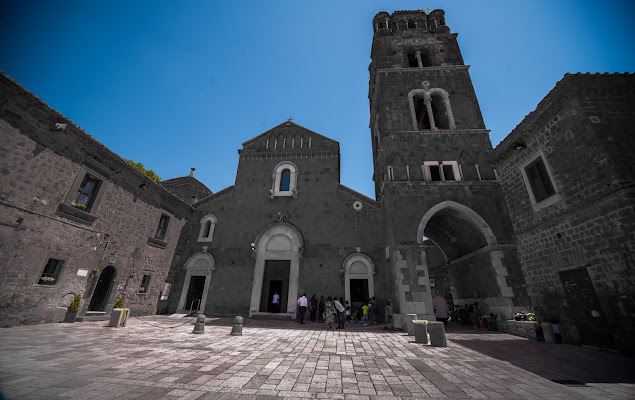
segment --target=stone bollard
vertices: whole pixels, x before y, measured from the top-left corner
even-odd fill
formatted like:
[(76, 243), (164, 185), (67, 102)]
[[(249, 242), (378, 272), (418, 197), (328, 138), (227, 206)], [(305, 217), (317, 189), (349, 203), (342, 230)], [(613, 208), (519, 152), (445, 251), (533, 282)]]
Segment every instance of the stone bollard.
[(197, 321), (195, 324), (194, 330), (191, 332), (194, 334), (202, 334), (204, 333), (204, 329), (205, 321), (206, 318), (204, 314), (199, 314), (197, 317)]
[(406, 330), (408, 334), (408, 336), (414, 336), (414, 326), (413, 321), (418, 319), (417, 318), (417, 314), (407, 314), (405, 315), (406, 325)]
[(544, 338), (546, 343), (553, 343), (553, 344), (557, 343), (554, 331), (553, 330), (553, 326), (551, 322), (541, 322), (541, 326)]
[(424, 320), (415, 320), (414, 322), (413, 320), (414, 330), (415, 342), (417, 343), (428, 344), (427, 327), (426, 325), (428, 321)]
[(242, 336), (243, 319), (244, 318), (240, 316), (236, 316), (234, 320), (234, 324), (231, 332), (230, 335), (235, 336)]
[(447, 347), (447, 343), (446, 338), (444, 326), (443, 322), (439, 321), (429, 321), (427, 324), (427, 328), (430, 335), (430, 344), (435, 347)]

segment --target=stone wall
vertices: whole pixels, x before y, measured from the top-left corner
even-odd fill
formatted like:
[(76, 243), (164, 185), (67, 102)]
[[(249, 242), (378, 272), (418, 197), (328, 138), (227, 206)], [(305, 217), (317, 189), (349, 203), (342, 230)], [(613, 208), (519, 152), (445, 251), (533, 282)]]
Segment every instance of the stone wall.
[[(632, 270), (635, 247), (634, 165), (632, 126), (635, 121), (634, 79), (632, 75), (567, 75), (540, 104), (495, 150), (493, 156), (516, 234), (521, 265), (537, 316), (542, 320), (558, 319), (566, 342), (605, 347), (616, 347), (626, 352), (633, 352), (635, 339), (635, 299), (635, 275)], [(556, 194), (534, 205), (522, 174), (523, 166), (538, 155), (545, 159)]]
[[(61, 321), (75, 293), (81, 295), (80, 316), (85, 315), (101, 271), (111, 264), (116, 270), (115, 280), (104, 310), (107, 316), (118, 297), (123, 296), (133, 316), (154, 313), (183, 224), (191, 209), (66, 119), (3, 75), (0, 80), (0, 158), (2, 177), (0, 181), (0, 315), (1, 326)], [(94, 172), (103, 178), (97, 198), (90, 210), (83, 211), (72, 206), (73, 188), (87, 171)], [(41, 279), (48, 259), (61, 260), (63, 266), (52, 284)], [(167, 233), (161, 244), (148, 242), (155, 233), (162, 213), (170, 216)], [(140, 294), (139, 289), (144, 275), (151, 275), (149, 287)]]

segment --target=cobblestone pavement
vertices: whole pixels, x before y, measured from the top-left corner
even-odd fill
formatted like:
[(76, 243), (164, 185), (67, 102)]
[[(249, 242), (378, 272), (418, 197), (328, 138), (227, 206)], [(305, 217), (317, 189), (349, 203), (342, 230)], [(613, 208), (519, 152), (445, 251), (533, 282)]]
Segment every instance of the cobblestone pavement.
[[(190, 320), (155, 316), (130, 319), (126, 328), (107, 328), (105, 322), (36, 325), (0, 329), (0, 388), (7, 399), (71, 398), (76, 399), (275, 399), (288, 398), (355, 399), (445, 398), (456, 399), (481, 398), (516, 399), (635, 399), (635, 371), (632, 357), (568, 345), (549, 345), (504, 334), (481, 332), (449, 325), (447, 348), (438, 348), (417, 344), (404, 333), (383, 331), (381, 326), (355, 326), (344, 331), (326, 331), (323, 324), (299, 325), (291, 321), (269, 321), (245, 319), (243, 336), (230, 336), (232, 319), (209, 319), (203, 335), (192, 335), (193, 324), (181, 324)], [(570, 381), (564, 385), (551, 380)]]

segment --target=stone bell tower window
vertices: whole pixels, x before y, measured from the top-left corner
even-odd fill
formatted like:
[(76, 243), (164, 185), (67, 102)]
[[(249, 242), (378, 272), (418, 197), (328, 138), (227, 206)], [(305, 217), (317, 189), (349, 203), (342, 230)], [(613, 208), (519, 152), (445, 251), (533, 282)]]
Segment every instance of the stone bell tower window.
[(428, 90), (420, 89), (414, 89), (409, 94), (409, 99), (414, 130), (423, 130), (430, 129), (434, 130), (441, 129), (456, 129), (448, 93), (444, 90), (439, 88), (433, 88)]

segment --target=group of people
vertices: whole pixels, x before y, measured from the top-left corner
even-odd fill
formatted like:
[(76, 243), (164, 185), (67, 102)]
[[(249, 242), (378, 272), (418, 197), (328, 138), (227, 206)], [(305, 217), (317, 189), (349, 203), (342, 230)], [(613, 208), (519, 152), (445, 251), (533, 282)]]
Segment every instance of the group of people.
[(344, 329), (347, 321), (361, 321), (365, 325), (375, 321), (377, 312), (377, 304), (375, 298), (371, 297), (366, 305), (364, 304), (352, 313), (351, 305), (341, 297), (329, 296), (325, 299), (324, 295), (321, 295), (319, 301), (315, 294), (308, 300), (305, 293), (297, 300), (298, 308), (296, 323), (304, 324), (306, 312), (308, 307), (310, 321), (315, 322), (326, 323), (328, 329)]

